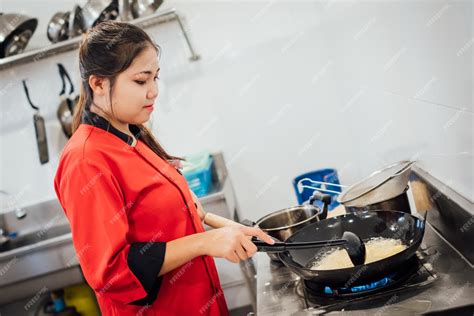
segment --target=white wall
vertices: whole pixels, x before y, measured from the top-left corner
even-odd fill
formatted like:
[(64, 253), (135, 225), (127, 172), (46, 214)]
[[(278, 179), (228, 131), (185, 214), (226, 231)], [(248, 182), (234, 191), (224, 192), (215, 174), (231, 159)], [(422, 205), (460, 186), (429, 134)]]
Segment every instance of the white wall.
[[(351, 184), (375, 170), (397, 160), (416, 158), (425, 169), (474, 202), (473, 129), (474, 116), (473, 91), (473, 67), (474, 37), (472, 1), (310, 1), (243, 2), (167, 1), (162, 7), (176, 7), (186, 17), (192, 40), (202, 59), (198, 62), (188, 62), (189, 53), (176, 22), (147, 29), (164, 49), (158, 109), (154, 114), (153, 127), (159, 139), (172, 153), (183, 155), (204, 149), (224, 151), (244, 218), (257, 219), (267, 213), (297, 203), (290, 183), (292, 178), (303, 172), (325, 167), (337, 167), (343, 184)], [(1, 188), (16, 194), (23, 205), (55, 197), (52, 182), (57, 162), (57, 156), (65, 142), (55, 115), (60, 84), (55, 63), (61, 61), (78, 78), (76, 51), (1, 72), (2, 118), (0, 146), (1, 150)], [(21, 87), (21, 78), (28, 78), (31, 95), (47, 118), (51, 163), (40, 167), (36, 148), (31, 111)], [(50, 12), (34, 10), (30, 14), (41, 12), (43, 21), (57, 11), (51, 6)], [(4, 9), (17, 5), (13, 0), (4, 0)], [(25, 2), (24, 11), (28, 13), (32, 2)]]

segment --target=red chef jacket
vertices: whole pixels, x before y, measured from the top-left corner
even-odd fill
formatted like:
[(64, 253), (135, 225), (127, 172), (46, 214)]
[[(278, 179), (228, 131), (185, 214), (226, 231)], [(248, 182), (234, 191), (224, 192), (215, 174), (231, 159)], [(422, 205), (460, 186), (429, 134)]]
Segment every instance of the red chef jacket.
[(74, 247), (85, 278), (95, 293), (103, 315), (229, 315), (213, 258), (208, 256), (200, 256), (158, 278), (166, 250), (166, 242), (188, 235), (205, 231), (185, 179), (176, 168), (153, 152), (140, 138), (138, 126), (130, 125), (130, 129), (137, 139), (136, 146), (131, 146), (133, 138), (113, 127), (105, 118), (86, 110), (82, 118), (82, 123), (66, 145), (61, 156), (54, 183), (56, 193), (71, 226)]

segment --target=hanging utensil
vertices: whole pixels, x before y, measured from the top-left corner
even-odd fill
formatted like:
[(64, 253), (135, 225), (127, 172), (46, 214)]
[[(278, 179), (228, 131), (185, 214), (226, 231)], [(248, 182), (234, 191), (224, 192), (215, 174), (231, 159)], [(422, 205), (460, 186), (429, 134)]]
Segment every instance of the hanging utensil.
[[(72, 81), (66, 69), (62, 64), (58, 63), (58, 68), (59, 72), (62, 82), (62, 89), (59, 94), (61, 100), (57, 112), (57, 116), (60, 122), (63, 131), (66, 137), (69, 138), (72, 136), (72, 122), (73, 118), (74, 108), (78, 101), (78, 95), (74, 99), (70, 96), (74, 93), (74, 86)], [(66, 82), (65, 77), (69, 83), (69, 92), (66, 97)]]
[(118, 0), (89, 0), (82, 8), (82, 25), (85, 31), (103, 21), (110, 20), (114, 20), (119, 16), (118, 7)]
[(60, 11), (55, 13), (51, 18), (48, 24), (47, 31), (47, 36), (51, 43), (55, 43), (66, 40), (70, 37), (68, 36), (69, 28), (69, 21), (71, 12), (69, 11), (64, 12)]
[(25, 49), (34, 33), (38, 24), (38, 19), (15, 13), (9, 14), (0, 13), (0, 58), (4, 58), (22, 53)]
[(40, 161), (42, 165), (46, 163), (50, 160), (49, 159), (48, 147), (46, 134), (45, 123), (44, 118), (40, 115), (39, 111), (39, 107), (35, 106), (32, 102), (30, 98), (28, 89), (26, 85), (26, 81), (22, 80), (25, 93), (28, 101), (30, 105), (36, 112), (33, 116), (37, 143)]
[(131, 6), (132, 8), (132, 0), (118, 0), (118, 9), (120, 21), (124, 22), (129, 21), (134, 19), (134, 15), (133, 17)]
[(131, 9), (132, 14), (134, 19), (135, 18), (144, 17), (153, 14), (160, 6), (163, 2), (163, 0), (132, 0)]
[(72, 38), (77, 36), (83, 33), (84, 29), (82, 15), (82, 10), (80, 6), (76, 4), (70, 13), (69, 17), (68, 30), (68, 38)]

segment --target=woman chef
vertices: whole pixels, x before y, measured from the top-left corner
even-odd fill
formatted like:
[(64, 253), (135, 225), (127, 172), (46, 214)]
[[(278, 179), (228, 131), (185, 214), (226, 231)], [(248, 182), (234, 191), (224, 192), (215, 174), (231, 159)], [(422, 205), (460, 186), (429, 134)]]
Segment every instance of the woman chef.
[(131, 24), (116, 22), (102, 22), (89, 31), (80, 46), (79, 63), (82, 82), (81, 95), (74, 114), (73, 135), (65, 147), (60, 160), (54, 183), (56, 193), (71, 225), (74, 247), (84, 275), (88, 283), (94, 290), (103, 315), (229, 315), (212, 256), (222, 257), (234, 262), (246, 259), (256, 253), (256, 248), (248, 236), (256, 236), (269, 243), (274, 242), (258, 228), (231, 226), (205, 231), (202, 222), (204, 213), (196, 198), (190, 191), (184, 178), (171, 162), (180, 159), (168, 154), (143, 124), (150, 118), (158, 92), (156, 82), (159, 72), (158, 56), (159, 48), (143, 30)]

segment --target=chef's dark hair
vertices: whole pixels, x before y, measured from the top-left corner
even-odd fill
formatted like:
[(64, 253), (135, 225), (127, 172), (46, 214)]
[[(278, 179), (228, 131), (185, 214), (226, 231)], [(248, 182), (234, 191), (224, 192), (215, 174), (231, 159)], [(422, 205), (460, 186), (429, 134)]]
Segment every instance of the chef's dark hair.
[[(104, 21), (89, 30), (84, 36), (79, 49), (79, 65), (82, 82), (80, 96), (79, 100), (75, 107), (72, 126), (73, 134), (80, 125), (82, 115), (85, 110), (89, 110), (93, 100), (93, 92), (89, 84), (89, 77), (92, 75), (103, 78), (109, 79), (111, 90), (115, 82), (117, 75), (126, 70), (137, 56), (146, 48), (152, 46), (156, 51), (159, 58), (160, 52), (160, 48), (149, 36), (144, 30), (132, 24), (114, 21)], [(165, 150), (159, 143), (148, 128), (142, 124), (135, 125), (140, 129), (140, 139), (152, 150), (163, 159), (170, 160), (177, 159), (181, 160), (182, 158), (170, 155)], [(110, 91), (110, 101), (112, 97)]]

